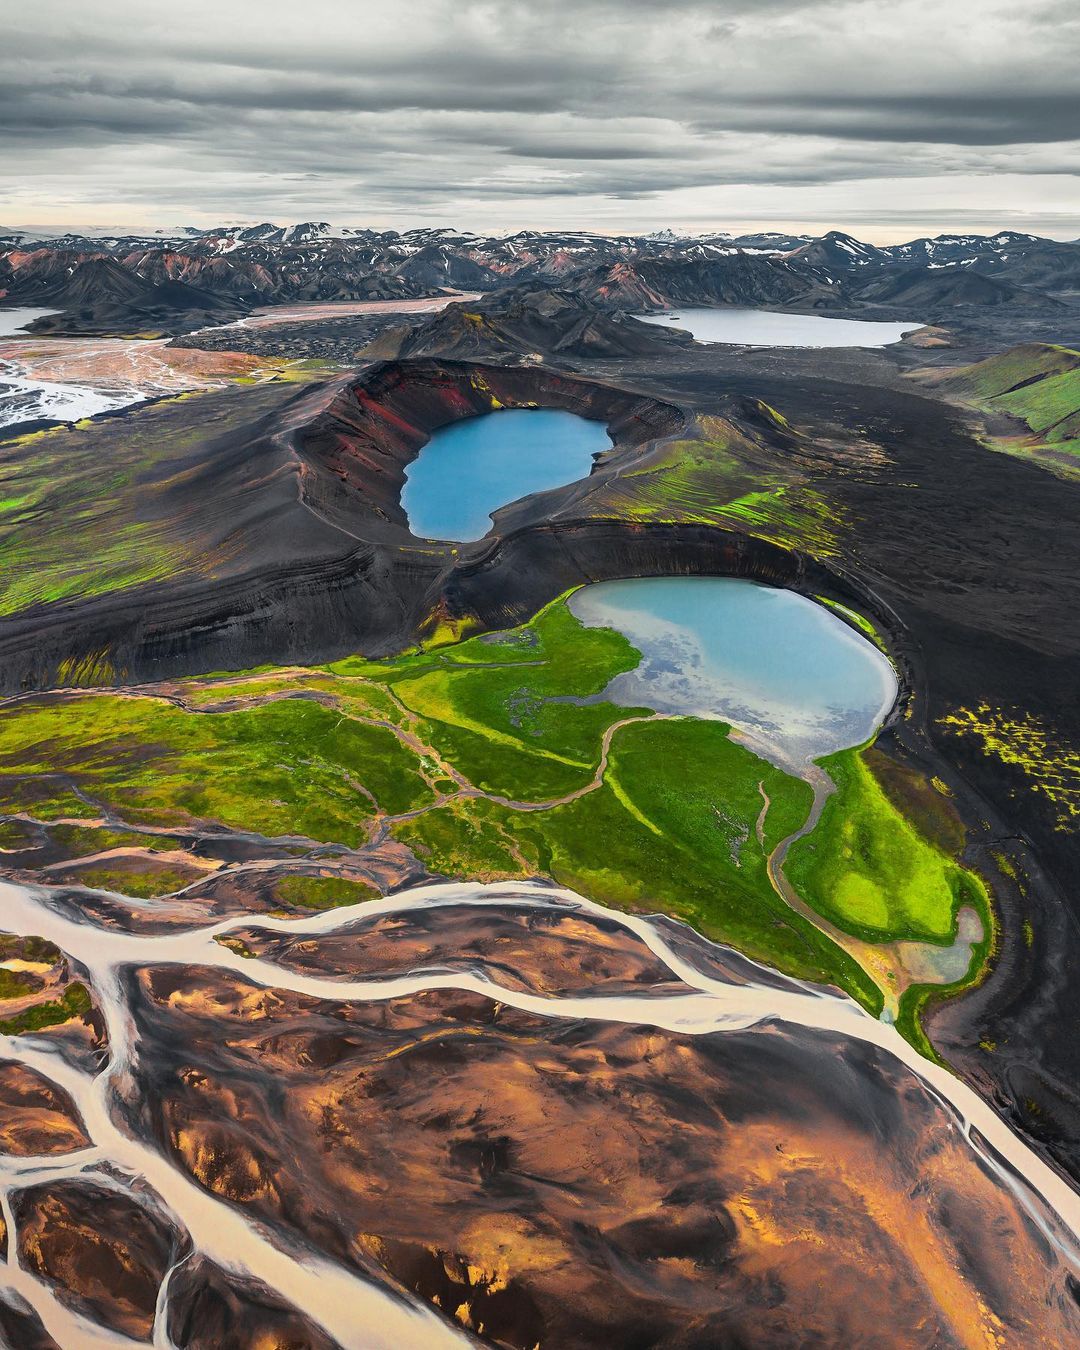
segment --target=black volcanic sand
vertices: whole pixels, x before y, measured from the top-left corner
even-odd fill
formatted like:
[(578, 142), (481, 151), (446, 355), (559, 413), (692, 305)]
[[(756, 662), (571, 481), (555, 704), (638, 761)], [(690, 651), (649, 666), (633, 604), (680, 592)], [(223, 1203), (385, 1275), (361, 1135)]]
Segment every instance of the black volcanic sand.
[(35, 1156), (59, 1154), (86, 1147), (90, 1142), (76, 1107), (67, 1092), (17, 1061), (0, 1061), (0, 1155)]
[[(15, 1193), (13, 1207), (19, 1231), (19, 1256), (24, 1266), (52, 1286), (61, 1300), (83, 1316), (136, 1341), (151, 1339), (161, 1284), (169, 1276), (167, 1325), (171, 1344), (179, 1350), (247, 1350), (251, 1347), (274, 1347), (278, 1350), (334, 1350), (335, 1343), (286, 1301), (261, 1284), (224, 1271), (193, 1248), (187, 1234), (170, 1216), (157, 1195), (142, 1185), (137, 1198), (91, 1172), (80, 1178), (46, 1183)], [(57, 1345), (19, 1295), (0, 1289), (0, 1333), (12, 1347), (46, 1350)]]
[(469, 992), (431, 991), (378, 1003), (323, 1002), (204, 968), (160, 967), (131, 972), (127, 982), (139, 1038), (137, 1124), (202, 1185), (255, 1216), (305, 1236), (330, 1254), (426, 1298), (492, 1343), (507, 1346), (749, 1346), (944, 1347), (984, 1343), (1066, 1345), (1080, 1337), (1080, 1315), (1067, 1271), (1005, 1186), (986, 1172), (941, 1104), (887, 1054), (819, 1034), (766, 1026), (751, 1032), (686, 1037), (645, 1027), (534, 1016)]
[[(102, 653), (130, 680), (401, 649), (439, 614), (497, 627), (521, 620), (571, 585), (617, 576), (696, 573), (750, 576), (855, 605), (883, 630), (904, 676), (905, 712), (878, 741), (884, 753), (944, 782), (971, 832), (968, 857), (991, 881), (1003, 923), (992, 973), (980, 989), (930, 1014), (931, 1035), (947, 1060), (999, 1102), (1011, 1121), (1071, 1175), (1080, 1179), (1080, 1044), (1063, 1030), (1080, 1022), (1079, 840), (1067, 805), (1080, 799), (1074, 756), (1079, 746), (1080, 485), (979, 445), (965, 415), (902, 378), (922, 357), (906, 345), (893, 351), (770, 351), (696, 347), (641, 359), (580, 362), (576, 375), (535, 366), (485, 367), (433, 359), (373, 366), (352, 379), (302, 390), (262, 389), (207, 396), (228, 412), (222, 434), (182, 443), (184, 421), (203, 399), (158, 412), (166, 443), (181, 446), (187, 467), (157, 500), (192, 556), (171, 580), (17, 614), (0, 621), (0, 666), (8, 689), (53, 685), (64, 660)], [(413, 539), (398, 504), (405, 469), (436, 426), (490, 409), (493, 396), (510, 407), (538, 401), (608, 422), (616, 445), (587, 480), (504, 509), (490, 538), (456, 549)], [(750, 486), (758, 478), (809, 485), (837, 523), (829, 541), (794, 522), (757, 526), (733, 518), (718, 526), (619, 518), (620, 473), (662, 454), (666, 440), (697, 435), (700, 418), (721, 418), (739, 434), (728, 448)], [(979, 708), (1035, 729), (1030, 771), (982, 751), (979, 739), (944, 726), (941, 719)], [(108, 451), (115, 424), (72, 436), (71, 445)], [(1041, 777), (1057, 765), (1064, 781), (1055, 799)], [(762, 414), (760, 401), (781, 412), (790, 429)], [(1019, 335), (1002, 318), (999, 348)], [(972, 355), (957, 345), (947, 355), (958, 364)]]
[(24, 1350), (61, 1350), (54, 1339), (46, 1330), (36, 1312), (14, 1291), (0, 1289), (0, 1336), (5, 1344)]

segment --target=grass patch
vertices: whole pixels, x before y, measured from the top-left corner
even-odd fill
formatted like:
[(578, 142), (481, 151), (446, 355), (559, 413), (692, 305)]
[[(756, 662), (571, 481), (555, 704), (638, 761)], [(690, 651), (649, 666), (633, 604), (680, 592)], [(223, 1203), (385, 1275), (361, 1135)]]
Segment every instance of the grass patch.
[[(154, 697), (110, 694), (47, 695), (12, 705), (0, 723), (0, 799), (37, 802), (36, 814), (71, 802), (73, 786), (123, 819), (177, 830), (201, 821), (272, 836), (291, 835), (359, 847), (375, 810), (400, 818), (389, 827), (436, 874), (481, 880), (545, 875), (611, 906), (675, 914), (704, 934), (797, 977), (838, 985), (876, 1014), (883, 1001), (861, 966), (774, 893), (766, 864), (772, 850), (805, 823), (813, 799), (809, 785), (766, 763), (733, 739), (724, 723), (687, 718), (634, 721), (613, 733), (604, 781), (572, 802), (528, 812), (478, 797), (456, 797), (448, 767), (474, 786), (516, 802), (540, 804), (593, 784), (608, 728), (635, 713), (604, 702), (575, 702), (600, 694), (616, 673), (634, 668), (639, 653), (614, 631), (582, 626), (562, 598), (519, 628), (376, 662), (357, 657), (312, 670), (264, 669), (184, 681), (188, 709)], [(791, 848), (787, 875), (807, 904), (845, 931), (872, 942), (909, 938), (948, 943), (960, 903), (986, 904), (978, 882), (955, 862), (964, 844), (963, 826), (947, 794), (872, 748), (824, 760), (837, 785), (813, 834)], [(272, 881), (281, 904), (315, 910), (370, 900), (374, 889), (346, 878), (288, 875)], [(160, 864), (146, 866), (146, 891), (135, 890), (127, 863), (84, 872), (82, 880), (135, 894), (161, 894)], [(69, 825), (58, 836), (74, 849), (126, 834)], [(915, 1037), (919, 1003), (913, 998), (909, 1036)], [(411, 744), (372, 718), (400, 728)], [(452, 798), (436, 809), (436, 790)]]
[(1003, 413), (1025, 424), (1031, 434), (1025, 438), (992, 437), (985, 440), (990, 448), (1032, 457), (1034, 461), (1069, 475), (1080, 472), (1080, 352), (1058, 344), (1028, 343), (969, 366), (943, 373), (935, 371), (917, 372), (915, 377), (986, 413)]
[[(520, 814), (481, 800), (457, 803), (398, 826), (395, 834), (423, 854), (428, 867), (448, 875), (492, 878), (544, 873), (590, 897), (614, 907), (664, 911), (685, 919), (707, 936), (728, 941), (750, 955), (796, 975), (839, 985), (876, 1012), (881, 997), (856, 963), (787, 906), (773, 890), (766, 871), (767, 853), (805, 821), (813, 795), (808, 785), (763, 762), (729, 737), (726, 724), (689, 719), (633, 724), (616, 732), (604, 786), (575, 802), (540, 813)], [(755, 828), (765, 805), (762, 787), (771, 799), (760, 843)], [(506, 846), (512, 839), (519, 858)]]
[(144, 899), (149, 899), (173, 893), (191, 884), (205, 874), (190, 868), (179, 869), (159, 866), (145, 862), (140, 866), (111, 867), (105, 866), (84, 868), (68, 874), (65, 879), (69, 883)]
[(88, 990), (80, 983), (76, 982), (68, 985), (60, 999), (36, 1005), (9, 1019), (0, 1019), (0, 1034), (15, 1035), (38, 1031), (85, 1015), (91, 1011), (93, 1005)]
[(106, 803), (124, 818), (140, 824), (184, 826), (200, 820), (272, 835), (297, 834), (323, 841), (357, 844), (373, 808), (356, 784), (360, 783), (390, 814), (412, 809), (432, 797), (411, 754), (389, 730), (351, 721), (332, 708), (301, 700), (280, 701), (240, 711), (210, 715), (194, 714), (153, 698), (73, 695), (59, 700), (23, 702), (11, 709), (0, 724), (0, 794), (17, 798), (25, 781), (60, 769), (92, 799)]
[[(836, 784), (815, 830), (791, 848), (785, 864), (786, 875), (803, 899), (814, 909), (846, 931), (871, 941), (907, 939), (946, 943), (953, 939), (956, 909), (971, 896), (972, 880), (941, 847), (931, 842), (897, 807), (872, 770), (870, 764), (880, 765), (881, 755), (870, 760), (858, 749), (824, 758), (821, 763)], [(927, 819), (926, 803), (920, 803), (921, 818)], [(898, 774), (893, 781), (894, 793), (900, 780)]]
[(391, 686), (404, 704), (424, 719), (423, 729), (437, 749), (478, 787), (517, 800), (545, 800), (574, 790), (589, 782), (599, 761), (600, 741), (609, 724), (627, 715), (627, 711), (606, 703), (585, 705), (551, 700), (585, 697), (599, 693), (617, 673), (634, 668), (640, 656), (625, 638), (611, 630), (584, 628), (562, 602), (544, 609), (528, 627), (534, 641), (529, 646), (519, 641), (521, 630), (514, 630), (503, 645), (474, 638), (460, 645), (452, 662), (435, 668), (409, 670)]
[(281, 878), (275, 885), (276, 896), (288, 904), (314, 910), (325, 910), (342, 906), (351, 905), (378, 898), (380, 892), (372, 885), (344, 878), (303, 876), (297, 875)]
[[(27, 607), (95, 596), (170, 578), (180, 573), (209, 576), (228, 558), (214, 555), (194, 516), (179, 518), (168, 507), (170, 485), (191, 475), (226, 431), (239, 436), (282, 397), (279, 392), (251, 390), (240, 401), (224, 394), (202, 393), (196, 403), (178, 398), (131, 410), (122, 416), (43, 431), (0, 444), (0, 546), (5, 560), (0, 580), (0, 615), (13, 614)], [(86, 678), (67, 679), (69, 683), (104, 684), (116, 677), (103, 670), (91, 671)]]

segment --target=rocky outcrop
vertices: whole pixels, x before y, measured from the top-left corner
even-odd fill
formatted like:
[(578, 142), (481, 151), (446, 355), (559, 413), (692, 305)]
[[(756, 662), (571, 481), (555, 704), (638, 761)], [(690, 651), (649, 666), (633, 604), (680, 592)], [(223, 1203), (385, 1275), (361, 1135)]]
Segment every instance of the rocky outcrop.
[(506, 292), (486, 301), (450, 305), (420, 325), (405, 324), (385, 331), (357, 354), (362, 358), (391, 359), (427, 357), (492, 360), (494, 356), (505, 354), (505, 360), (540, 359), (543, 352), (553, 357), (608, 358), (661, 354), (692, 340), (685, 333), (643, 324), (628, 315), (601, 313), (576, 295), (558, 291)]
[(204, 324), (223, 323), (248, 313), (246, 304), (173, 279), (153, 283), (109, 257), (96, 257), (80, 262), (61, 276), (33, 289), (27, 298), (40, 307), (54, 307), (60, 312), (37, 319), (31, 327), (34, 334), (101, 334), (124, 332), (180, 333)]
[(24, 1265), (56, 1289), (75, 1309), (132, 1339), (147, 1340), (153, 1328), (158, 1291), (167, 1272), (184, 1254), (189, 1239), (165, 1214), (156, 1198), (147, 1196), (142, 1203), (113, 1188), (80, 1179), (47, 1183), (17, 1192), (12, 1203), (18, 1231), (19, 1256)]
[(932, 322), (945, 318), (957, 308), (1010, 306), (1030, 309), (1061, 310), (1065, 308), (1060, 302), (995, 277), (983, 275), (964, 266), (934, 268), (911, 268), (898, 273), (890, 272), (876, 277), (853, 293), (855, 298), (870, 304), (904, 307)]
[(777, 306), (795, 304), (808, 309), (841, 304), (841, 293), (825, 274), (812, 267), (801, 267), (792, 261), (735, 252), (730, 256), (700, 260), (635, 260), (595, 268), (567, 282), (565, 287), (597, 307), (630, 311), (660, 309), (681, 305)]
[[(1075, 292), (1080, 283), (1080, 246), (1025, 235), (955, 236), (879, 249), (833, 230), (820, 238), (774, 235), (682, 237), (666, 230), (652, 236), (614, 236), (570, 232), (483, 236), (427, 228), (404, 232), (332, 228), (319, 221), (287, 227), (267, 223), (144, 237), (30, 239), (18, 233), (0, 235), (0, 302), (29, 304), (82, 269), (107, 260), (153, 288), (178, 282), (229, 302), (266, 305), (304, 301), (406, 299), (459, 289), (483, 293), (507, 288), (570, 290), (598, 309), (636, 311), (680, 305), (747, 304), (809, 308), (865, 305), (856, 288), (871, 277), (906, 287), (905, 272), (921, 273), (920, 282), (937, 288), (932, 269), (953, 264), (1047, 296)], [(95, 322), (131, 332), (131, 315), (100, 309)], [(182, 306), (173, 303), (173, 323), (178, 326)], [(55, 331), (110, 331), (105, 326)]]

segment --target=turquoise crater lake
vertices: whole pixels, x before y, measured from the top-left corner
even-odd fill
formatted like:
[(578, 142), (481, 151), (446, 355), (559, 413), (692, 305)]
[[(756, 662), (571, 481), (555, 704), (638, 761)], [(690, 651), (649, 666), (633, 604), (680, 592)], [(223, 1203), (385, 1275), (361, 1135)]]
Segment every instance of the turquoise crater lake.
[(437, 430), (408, 467), (401, 499), (412, 533), (421, 538), (461, 542), (477, 541), (489, 532), (493, 511), (534, 493), (548, 490), (589, 475), (595, 455), (612, 447), (605, 425), (566, 411), (547, 409), (509, 409), (462, 420)]
[(611, 581), (585, 586), (569, 597), (569, 610), (587, 627), (608, 627), (620, 632), (643, 654), (637, 668), (616, 676), (598, 697), (625, 706), (650, 708), (663, 713), (721, 719), (730, 723), (765, 757), (796, 769), (810, 761), (869, 740), (887, 716), (899, 692), (893, 668), (879, 650), (830, 611), (796, 593), (740, 579), (667, 577)]

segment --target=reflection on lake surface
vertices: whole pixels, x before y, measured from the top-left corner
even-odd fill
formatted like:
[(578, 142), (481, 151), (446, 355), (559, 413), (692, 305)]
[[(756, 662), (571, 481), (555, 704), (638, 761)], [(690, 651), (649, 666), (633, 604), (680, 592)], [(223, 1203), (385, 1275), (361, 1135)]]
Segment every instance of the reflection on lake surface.
[(571, 595), (568, 607), (585, 626), (615, 628), (643, 653), (638, 667), (613, 679), (601, 696), (618, 704), (728, 721), (771, 756), (794, 766), (867, 741), (881, 723), (897, 697), (897, 682), (891, 666), (877, 649), (826, 609), (795, 593), (735, 578), (635, 578), (589, 585)]
[(686, 329), (698, 342), (750, 345), (805, 347), (882, 347), (899, 341), (902, 336), (923, 326), (918, 322), (885, 322), (841, 319), (814, 315), (794, 314), (730, 307), (688, 308), (672, 312), (636, 316), (644, 322)]
[(414, 536), (463, 542), (481, 539), (491, 528), (490, 514), (502, 506), (536, 492), (548, 490), (588, 475), (595, 455), (611, 447), (611, 442), (604, 425), (569, 412), (550, 409), (514, 409), (466, 419), (437, 430), (407, 470), (401, 501)]

